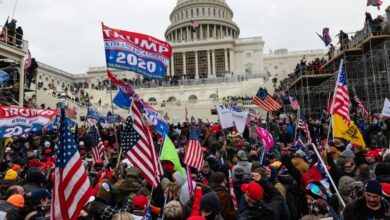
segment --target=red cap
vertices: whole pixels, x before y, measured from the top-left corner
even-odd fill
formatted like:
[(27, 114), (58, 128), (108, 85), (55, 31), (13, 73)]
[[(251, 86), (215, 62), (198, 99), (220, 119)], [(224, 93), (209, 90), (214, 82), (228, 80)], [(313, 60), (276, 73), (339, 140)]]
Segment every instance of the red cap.
[(80, 155), (85, 155), (86, 154), (86, 150), (82, 149), (81, 151), (80, 149)]
[(376, 149), (376, 150), (369, 151), (364, 155), (366, 156), (370, 156), (374, 158), (378, 158), (379, 156), (379, 154), (381, 150), (380, 149)]
[(388, 183), (383, 183), (381, 184), (382, 188), (382, 191), (383, 195), (390, 198), (390, 184)]
[(29, 163), (29, 167), (40, 167), (41, 166), (41, 162), (37, 160), (31, 160)]
[(147, 200), (146, 196), (142, 195), (136, 195), (138, 196), (134, 197), (133, 202), (133, 208), (136, 209), (141, 210), (145, 210), (146, 207), (148, 203), (148, 198)]
[(241, 141), (239, 142), (238, 142), (236, 146), (240, 148), (244, 146), (246, 144), (242, 141)]
[(105, 146), (109, 144), (109, 143), (106, 139), (103, 143)]
[(250, 198), (255, 201), (258, 201), (263, 198), (264, 194), (264, 190), (263, 189), (258, 183), (254, 182), (251, 182), (247, 184), (242, 184), (241, 186), (241, 190), (249, 196), (249, 198)]
[(192, 216), (188, 218), (186, 219), (188, 220), (207, 220), (203, 217), (199, 216)]

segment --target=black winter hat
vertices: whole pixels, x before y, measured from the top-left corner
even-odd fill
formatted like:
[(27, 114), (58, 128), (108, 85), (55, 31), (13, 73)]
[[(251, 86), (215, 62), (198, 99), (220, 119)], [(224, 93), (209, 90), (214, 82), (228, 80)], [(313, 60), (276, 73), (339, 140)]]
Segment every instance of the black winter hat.
[(200, 210), (203, 210), (207, 212), (218, 213), (219, 213), (220, 205), (220, 203), (218, 198), (215, 192), (208, 192), (210, 193), (206, 193), (201, 199), (200, 204)]

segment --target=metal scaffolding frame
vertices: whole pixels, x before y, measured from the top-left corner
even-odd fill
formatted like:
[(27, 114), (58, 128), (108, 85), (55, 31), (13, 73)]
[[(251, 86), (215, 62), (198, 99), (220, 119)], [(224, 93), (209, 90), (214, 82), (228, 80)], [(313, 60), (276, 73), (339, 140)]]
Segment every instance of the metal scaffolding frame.
[(336, 77), (341, 59), (344, 59), (344, 65), (347, 77), (347, 83), (351, 98), (355, 94), (364, 101), (368, 109), (371, 113), (381, 111), (383, 104), (385, 98), (390, 98), (390, 35), (385, 35), (373, 36), (371, 35), (364, 38), (348, 49), (339, 52), (331, 59), (323, 65), (325, 73), (317, 74), (303, 74), (302, 72), (291, 76), (289, 80), (284, 81), (281, 86), (289, 95), (294, 94), (298, 97), (301, 107), (305, 113), (314, 116), (319, 116), (322, 109), (327, 109), (330, 97), (333, 93), (335, 84)]

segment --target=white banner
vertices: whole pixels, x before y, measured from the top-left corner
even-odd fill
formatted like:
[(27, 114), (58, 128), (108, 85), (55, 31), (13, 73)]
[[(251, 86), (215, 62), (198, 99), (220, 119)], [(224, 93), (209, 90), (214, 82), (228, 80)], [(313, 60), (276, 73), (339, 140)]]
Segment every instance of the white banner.
[(222, 105), (217, 105), (216, 107), (219, 117), (222, 129), (234, 127), (235, 124), (235, 126), (238, 132), (238, 133), (242, 134), (244, 131), (246, 125), (246, 121), (248, 116), (248, 112), (239, 112), (228, 106)]
[(218, 114), (221, 126), (223, 129), (230, 128), (234, 126), (233, 121), (233, 119), (231, 109), (224, 105), (217, 105), (216, 107)]
[(386, 98), (385, 100), (383, 109), (381, 115), (385, 116), (386, 117), (390, 117), (390, 101)]

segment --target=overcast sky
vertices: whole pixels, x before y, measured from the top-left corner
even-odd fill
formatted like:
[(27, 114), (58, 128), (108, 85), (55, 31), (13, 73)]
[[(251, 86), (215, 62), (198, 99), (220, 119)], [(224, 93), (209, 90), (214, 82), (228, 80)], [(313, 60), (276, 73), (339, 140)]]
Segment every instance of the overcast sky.
[[(32, 56), (42, 62), (71, 73), (85, 73), (89, 67), (104, 66), (105, 62), (100, 20), (110, 27), (148, 34), (164, 40), (164, 32), (170, 23), (169, 16), (177, 1), (175, 0), (25, 0), (18, 0), (14, 18), (18, 20), (18, 24), (22, 26), (24, 31), (24, 38), (29, 41)], [(353, 32), (363, 27), (366, 0), (226, 0), (234, 12), (234, 20), (241, 29), (241, 37), (262, 36), (265, 43), (265, 53), (271, 49), (286, 48), (291, 51), (323, 48), (323, 44), (315, 34), (315, 32), (321, 33), (323, 27), (330, 27), (332, 38), (341, 29), (347, 32)], [(0, 20), (1, 26), (12, 13), (16, 0), (1, 0), (0, 7)], [(367, 9), (373, 15), (384, 14), (384, 9), (390, 1), (385, 0), (380, 12), (374, 6)]]

